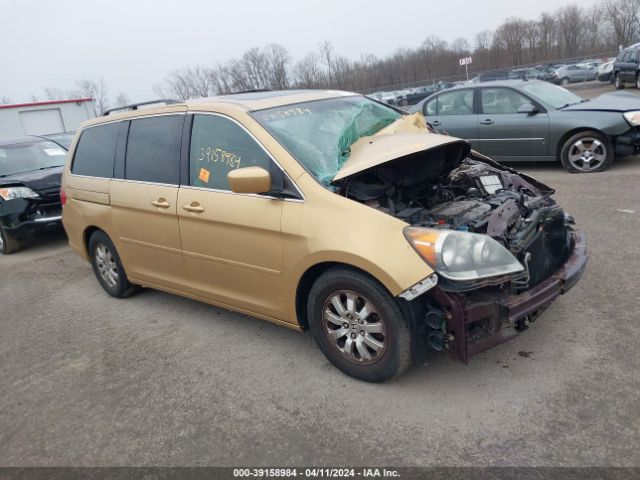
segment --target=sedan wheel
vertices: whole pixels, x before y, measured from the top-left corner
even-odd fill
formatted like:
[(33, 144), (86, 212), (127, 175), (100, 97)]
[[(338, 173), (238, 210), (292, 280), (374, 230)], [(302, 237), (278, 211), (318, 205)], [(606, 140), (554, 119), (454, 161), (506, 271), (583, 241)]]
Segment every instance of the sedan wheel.
[(593, 136), (587, 135), (572, 139), (568, 147), (566, 154), (567, 165), (565, 165), (570, 171), (587, 173), (604, 170), (608, 165), (610, 156), (613, 154), (609, 151), (610, 145), (603, 139)]
[(20, 239), (14, 237), (7, 233), (0, 227), (0, 253), (7, 255), (14, 253), (18, 251), (22, 248), (22, 243)]
[(560, 84), (564, 86), (569, 84), (569, 79), (567, 78), (563, 78), (562, 80), (561, 78)]
[(332, 345), (348, 360), (360, 365), (370, 365), (378, 361), (384, 354), (386, 350), (386, 330), (385, 323), (373, 304), (363, 296), (347, 290), (341, 290), (332, 294), (325, 302), (323, 308), (323, 323), (324, 331)]

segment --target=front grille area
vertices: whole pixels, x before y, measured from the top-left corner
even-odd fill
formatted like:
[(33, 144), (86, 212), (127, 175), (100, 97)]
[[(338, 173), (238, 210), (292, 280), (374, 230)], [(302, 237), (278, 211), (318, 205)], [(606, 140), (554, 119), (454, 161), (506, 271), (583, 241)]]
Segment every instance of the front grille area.
[(48, 188), (36, 190), (36, 193), (40, 196), (43, 203), (54, 203), (60, 201), (60, 187), (58, 186)]
[(526, 253), (530, 253), (530, 258), (528, 263), (529, 267), (530, 280), (528, 287), (532, 288), (548, 278), (564, 264), (568, 258), (571, 249), (569, 232), (565, 222), (564, 213), (560, 208), (549, 213), (540, 223), (537, 234), (527, 248), (523, 258)]

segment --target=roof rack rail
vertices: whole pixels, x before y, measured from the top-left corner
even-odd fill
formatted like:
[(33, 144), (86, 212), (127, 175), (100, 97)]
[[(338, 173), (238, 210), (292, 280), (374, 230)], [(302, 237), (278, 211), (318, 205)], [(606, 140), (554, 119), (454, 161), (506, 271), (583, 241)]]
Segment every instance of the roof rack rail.
[(151, 105), (156, 104), (163, 103), (166, 105), (181, 103), (183, 103), (179, 100), (171, 99), (159, 99), (155, 100), (130, 104), (105, 110), (101, 115), (106, 116), (113, 112), (123, 110), (137, 110), (141, 106)]
[(274, 91), (271, 89), (249, 89), (249, 90), (230, 92), (222, 95), (233, 95), (249, 93), (254, 93), (267, 92)]

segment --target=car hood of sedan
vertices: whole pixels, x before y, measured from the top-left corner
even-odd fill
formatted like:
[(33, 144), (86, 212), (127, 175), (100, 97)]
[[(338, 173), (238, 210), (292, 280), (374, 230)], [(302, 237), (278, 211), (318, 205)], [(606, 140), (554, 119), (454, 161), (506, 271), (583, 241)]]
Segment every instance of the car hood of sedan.
[(564, 108), (560, 111), (598, 111), (621, 112), (640, 110), (640, 96), (627, 92), (611, 92), (613, 93), (604, 94), (592, 100), (585, 102), (572, 105)]
[(5, 186), (23, 185), (37, 192), (44, 191), (58, 187), (60, 187), (63, 168), (62, 166), (58, 167), (53, 167), (40, 170), (36, 170), (10, 175), (0, 179), (0, 187)]
[[(447, 157), (454, 156), (456, 158), (448, 158), (449, 163), (458, 164), (470, 151), (469, 143), (458, 138), (430, 132), (427, 128), (422, 114), (418, 113), (406, 116), (373, 135), (362, 137), (351, 145), (349, 157), (334, 177), (333, 181), (340, 180), (369, 169), (416, 153), (437, 150), (442, 150)], [(445, 148), (450, 145), (455, 148)]]

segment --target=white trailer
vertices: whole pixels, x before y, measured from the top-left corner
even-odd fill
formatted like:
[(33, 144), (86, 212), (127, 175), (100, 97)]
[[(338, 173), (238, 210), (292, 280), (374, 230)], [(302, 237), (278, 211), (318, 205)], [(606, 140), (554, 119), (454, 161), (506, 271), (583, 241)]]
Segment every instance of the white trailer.
[(0, 138), (20, 137), (26, 135), (40, 135), (71, 132), (75, 132), (81, 123), (95, 117), (93, 98), (78, 98), (80, 99), (56, 100), (18, 104), (0, 105)]

